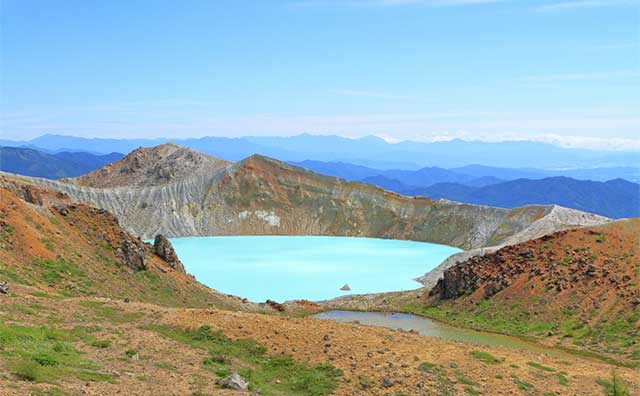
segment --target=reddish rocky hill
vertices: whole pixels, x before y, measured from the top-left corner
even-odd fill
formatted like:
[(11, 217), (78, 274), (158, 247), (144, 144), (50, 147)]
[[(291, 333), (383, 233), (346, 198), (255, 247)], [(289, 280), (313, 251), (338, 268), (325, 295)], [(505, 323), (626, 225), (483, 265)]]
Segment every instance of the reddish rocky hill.
[(251, 303), (243, 303), (239, 298), (223, 295), (202, 285), (168, 257), (166, 245), (156, 254), (152, 246), (143, 242), (120, 227), (116, 218), (107, 211), (73, 202), (63, 193), (26, 183), (20, 180), (0, 176), (0, 281), (8, 281), (10, 286), (21, 285), (41, 291), (49, 291), (69, 296), (89, 296), (93, 295), (158, 303), (170, 306), (188, 306), (207, 307), (211, 305), (243, 307), (252, 310)]
[(503, 248), (492, 254), (473, 257), (446, 270), (443, 277), (428, 294), (429, 313), (465, 325), (515, 334), (537, 336), (566, 347), (596, 352), (618, 360), (640, 363), (640, 219), (627, 219), (601, 226), (557, 232), (534, 240)]

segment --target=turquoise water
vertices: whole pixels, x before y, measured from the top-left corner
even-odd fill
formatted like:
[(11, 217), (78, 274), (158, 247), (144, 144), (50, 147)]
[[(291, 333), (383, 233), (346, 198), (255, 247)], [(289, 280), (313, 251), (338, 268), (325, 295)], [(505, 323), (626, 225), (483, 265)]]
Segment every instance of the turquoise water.
[[(226, 236), (222, 237), (195, 237), (170, 239), (174, 248), (189, 273), (208, 286), (225, 293), (237, 295), (259, 302), (269, 299), (281, 302), (294, 299), (323, 300), (349, 294), (372, 293), (415, 289), (420, 286), (414, 279), (434, 268), (450, 255), (461, 250), (449, 246), (418, 242), (364, 238), (301, 236)], [(351, 291), (338, 290), (345, 284), (349, 284)]]

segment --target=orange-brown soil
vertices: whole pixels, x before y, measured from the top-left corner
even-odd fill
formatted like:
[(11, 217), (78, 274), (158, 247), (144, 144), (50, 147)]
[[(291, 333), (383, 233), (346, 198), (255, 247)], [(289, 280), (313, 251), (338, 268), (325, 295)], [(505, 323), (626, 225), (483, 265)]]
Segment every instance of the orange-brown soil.
[(601, 353), (617, 360), (640, 361), (640, 219), (625, 219), (601, 226), (559, 232), (534, 240), (501, 249), (495, 253), (470, 259), (446, 270), (444, 276), (430, 292), (427, 298), (429, 302), (439, 304), (440, 308), (454, 312), (471, 314), (465, 318), (470, 320), (477, 314), (476, 325), (488, 327), (509, 316), (525, 325), (523, 334), (537, 335), (568, 347)]
[[(71, 298), (60, 300), (31, 296), (29, 287), (17, 286), (13, 297), (3, 297), (18, 306), (35, 307), (30, 314), (4, 308), (0, 318), (10, 323), (48, 324), (54, 316), (61, 327), (100, 326), (94, 337), (111, 342), (107, 348), (97, 348), (78, 341), (74, 346), (83, 352), (84, 357), (100, 365), (100, 372), (111, 376), (111, 381), (84, 381), (69, 377), (52, 384), (38, 384), (17, 380), (0, 366), (0, 393), (4, 395), (23, 395), (38, 389), (56, 388), (72, 394), (109, 395), (113, 394), (146, 395), (235, 394), (239, 393), (222, 390), (215, 384), (217, 377), (202, 364), (209, 353), (169, 339), (147, 328), (148, 324), (164, 324), (172, 326), (194, 328), (207, 324), (232, 338), (252, 338), (265, 346), (270, 355), (289, 356), (312, 365), (326, 363), (342, 370), (344, 374), (338, 381), (335, 395), (383, 395), (468, 394), (469, 387), (488, 395), (551, 394), (576, 395), (603, 395), (603, 388), (595, 382), (599, 379), (609, 379), (614, 369), (633, 393), (640, 389), (636, 370), (616, 367), (598, 361), (570, 355), (560, 357), (499, 347), (489, 347), (422, 336), (405, 332), (354, 324), (212, 309), (192, 309), (161, 307), (156, 305), (106, 299), (90, 300), (103, 302), (128, 321), (124, 322), (110, 321), (96, 314), (95, 309), (82, 304), (82, 298)], [(501, 360), (499, 364), (488, 364), (471, 356), (471, 351), (484, 351)], [(551, 372), (530, 366), (531, 361), (556, 370)], [(568, 382), (563, 386), (557, 376), (562, 371)], [(531, 391), (524, 392), (518, 384), (529, 383)], [(433, 369), (423, 371), (418, 367), (425, 362)], [(135, 350), (139, 357), (127, 357), (128, 350)], [(384, 378), (393, 384), (387, 387), (383, 385)]]

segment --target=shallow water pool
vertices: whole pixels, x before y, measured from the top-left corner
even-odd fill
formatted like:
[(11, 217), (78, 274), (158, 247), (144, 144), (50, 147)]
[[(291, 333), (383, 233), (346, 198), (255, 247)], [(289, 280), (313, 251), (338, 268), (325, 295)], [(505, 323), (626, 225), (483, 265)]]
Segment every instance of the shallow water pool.
[(427, 318), (409, 314), (376, 312), (360, 312), (333, 310), (310, 316), (318, 319), (345, 322), (356, 322), (361, 324), (384, 327), (395, 329), (412, 330), (416, 331), (422, 335), (492, 346), (501, 345), (509, 348), (520, 349), (562, 357), (570, 356), (568, 353), (555, 349), (528, 342), (515, 337), (455, 327)]
[[(414, 289), (420, 286), (414, 279), (434, 268), (450, 255), (461, 250), (443, 245), (419, 242), (366, 238), (303, 236), (226, 236), (222, 237), (203, 237), (173, 238), (171, 241), (186, 270), (204, 284), (222, 292), (245, 297), (253, 301), (305, 299), (316, 301), (328, 299), (348, 294), (373, 293)], [(339, 290), (346, 284), (350, 287), (350, 291)]]

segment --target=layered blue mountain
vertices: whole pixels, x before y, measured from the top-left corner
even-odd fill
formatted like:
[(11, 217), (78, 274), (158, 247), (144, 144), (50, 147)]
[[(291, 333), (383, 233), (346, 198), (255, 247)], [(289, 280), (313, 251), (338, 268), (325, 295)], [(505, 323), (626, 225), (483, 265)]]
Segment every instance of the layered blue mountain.
[(587, 169), (581, 170), (551, 171), (535, 169), (512, 169), (491, 167), (476, 165), (447, 169), (433, 167), (420, 169), (415, 171), (395, 170), (382, 170), (342, 163), (330, 163), (315, 161), (302, 161), (295, 164), (317, 172), (350, 180), (367, 182), (404, 195), (423, 195), (435, 199), (448, 199), (454, 201), (485, 205), (512, 208), (528, 204), (555, 204), (615, 218), (636, 217), (640, 216), (640, 185), (620, 178), (603, 182), (599, 181), (581, 180), (564, 176), (545, 176), (564, 173), (585, 177), (603, 177), (618, 173), (637, 178), (637, 168)]
[(578, 180), (566, 177), (552, 177), (537, 180), (519, 179), (482, 187), (474, 187), (453, 183), (439, 183), (426, 188), (404, 189), (398, 192), (408, 195), (425, 195), (435, 199), (444, 198), (450, 200), (469, 203), (509, 208), (513, 208), (529, 204), (555, 204), (601, 215), (612, 218), (640, 217), (640, 184), (618, 179), (602, 182), (583, 180)]
[[(489, 142), (455, 140), (431, 143), (407, 141), (392, 144), (380, 138), (371, 136), (358, 139), (352, 139), (330, 135), (301, 134), (289, 137), (246, 137), (232, 138), (210, 137), (183, 139), (170, 139), (175, 143), (225, 159), (235, 161), (254, 154), (260, 154), (286, 161), (302, 161), (306, 160), (346, 162), (381, 169), (405, 169), (414, 170), (425, 167), (439, 166), (444, 168), (459, 167), (474, 164), (482, 164), (493, 167), (522, 168), (539, 167), (542, 162), (547, 169), (581, 168), (639, 167), (640, 163), (638, 152), (626, 152), (565, 148), (550, 144), (530, 141)], [(55, 135), (46, 135), (27, 141), (0, 141), (0, 145), (22, 146), (42, 149), (46, 151), (77, 150), (100, 153), (127, 152), (139, 147), (149, 147), (170, 141), (166, 138), (150, 139), (92, 139)]]
[(62, 152), (51, 154), (28, 148), (6, 147), (0, 147), (0, 170), (8, 172), (30, 176), (41, 177), (51, 179), (79, 176), (92, 171), (112, 162), (117, 161), (123, 158), (123, 154), (117, 153), (112, 153), (104, 155), (98, 155), (85, 152)]
[(529, 168), (505, 168), (474, 165), (447, 169), (436, 167), (428, 167), (416, 170), (392, 170), (376, 169), (343, 162), (328, 162), (307, 160), (289, 163), (323, 174), (338, 177), (352, 181), (362, 181), (386, 187), (396, 182), (402, 183), (405, 190), (414, 187), (426, 187), (439, 183), (454, 183), (477, 187), (482, 187), (507, 181), (525, 178), (530, 179), (541, 179), (550, 177), (563, 176), (583, 180), (605, 181), (620, 178), (635, 182), (640, 182), (640, 168), (634, 167), (626, 167), (582, 169), (548, 170)]

